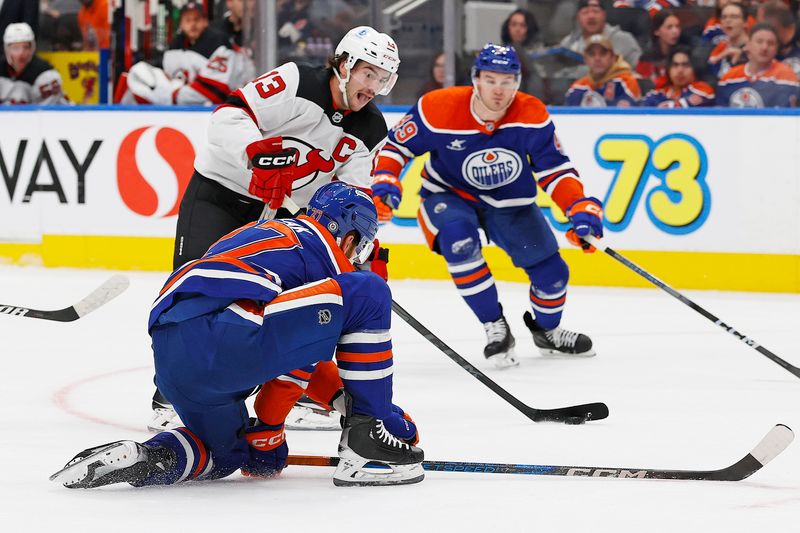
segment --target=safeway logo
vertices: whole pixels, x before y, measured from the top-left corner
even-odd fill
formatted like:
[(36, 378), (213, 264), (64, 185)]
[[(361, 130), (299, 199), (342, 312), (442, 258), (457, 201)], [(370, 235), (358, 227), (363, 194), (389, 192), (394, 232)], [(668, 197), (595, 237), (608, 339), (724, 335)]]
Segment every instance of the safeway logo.
[(170, 127), (146, 126), (133, 131), (124, 138), (120, 146), (117, 158), (117, 183), (121, 198), (127, 207), (137, 214), (148, 217), (169, 217), (177, 214), (181, 199), (193, 172), (195, 152), (191, 142), (183, 133)]

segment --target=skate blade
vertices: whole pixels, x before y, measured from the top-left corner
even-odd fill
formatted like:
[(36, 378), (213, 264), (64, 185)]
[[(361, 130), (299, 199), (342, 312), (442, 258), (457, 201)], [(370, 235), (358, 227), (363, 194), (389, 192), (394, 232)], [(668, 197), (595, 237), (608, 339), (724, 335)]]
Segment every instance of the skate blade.
[(567, 359), (570, 358), (587, 358), (596, 356), (596, 353), (593, 348), (585, 352), (575, 353), (563, 352), (558, 350), (543, 348), (538, 348), (541, 354), (550, 357), (558, 357)]
[(135, 443), (131, 441), (123, 441), (108, 445), (83, 458), (68, 463), (64, 468), (50, 476), (49, 480), (63, 484), (66, 488), (82, 488), (88, 485), (93, 480), (83, 483), (90, 474), (94, 475), (99, 469), (112, 466), (116, 469), (125, 468), (135, 464), (138, 459), (138, 450)]
[(368, 463), (363, 460), (341, 459), (333, 477), (333, 485), (342, 487), (351, 486), (359, 487), (368, 486), (388, 486), (412, 484), (421, 482), (424, 478), (424, 471), (421, 463), (402, 465), (394, 465), (382, 463)]
[(323, 414), (315, 411), (310, 408), (300, 406), (296, 406), (292, 408), (285, 422), (285, 428), (288, 430), (311, 431), (341, 431), (340, 416), (337, 412), (334, 417), (334, 415)]
[(495, 354), (489, 358), (493, 363), (496, 368), (501, 370), (513, 367), (519, 366), (519, 361), (515, 354), (514, 350), (512, 349), (507, 352)]

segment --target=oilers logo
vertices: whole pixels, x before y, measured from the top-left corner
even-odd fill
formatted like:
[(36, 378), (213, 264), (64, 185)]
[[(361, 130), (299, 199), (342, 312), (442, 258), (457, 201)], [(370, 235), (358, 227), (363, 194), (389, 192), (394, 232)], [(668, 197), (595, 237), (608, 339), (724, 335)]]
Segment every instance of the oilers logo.
[(743, 87), (735, 91), (734, 91), (730, 98), (730, 107), (735, 108), (764, 108), (764, 103), (762, 97), (756, 90), (750, 87)]
[(513, 182), (520, 176), (522, 169), (522, 162), (520, 156), (512, 151), (500, 148), (491, 148), (472, 153), (464, 161), (462, 165), (462, 175), (468, 183), (478, 189), (487, 190), (498, 188)]
[(607, 107), (607, 103), (605, 99), (602, 95), (597, 92), (592, 90), (588, 90), (582, 97), (580, 105), (582, 107)]

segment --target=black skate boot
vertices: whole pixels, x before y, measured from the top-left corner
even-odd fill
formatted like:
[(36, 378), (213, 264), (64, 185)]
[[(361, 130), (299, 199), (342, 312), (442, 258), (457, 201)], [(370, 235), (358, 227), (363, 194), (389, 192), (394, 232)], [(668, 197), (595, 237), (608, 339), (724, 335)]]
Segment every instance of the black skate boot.
[(63, 469), (48, 478), (61, 483), (68, 488), (94, 488), (110, 484), (126, 482), (138, 487), (149, 476), (162, 472), (167, 474), (173, 469), (177, 459), (173, 451), (163, 447), (148, 446), (132, 441), (118, 441), (85, 450), (76, 455)]
[(491, 322), (487, 322), (483, 324), (487, 337), (487, 344), (484, 349), (484, 356), (493, 362), (497, 368), (506, 368), (520, 364), (514, 354), (513, 349), (515, 345), (515, 340), (506, 321), (505, 317), (501, 315), (499, 319)]
[(584, 357), (590, 357), (596, 355), (591, 340), (587, 335), (571, 331), (558, 327), (550, 330), (546, 330), (540, 327), (536, 322), (530, 312), (526, 311), (523, 316), (524, 321), (526, 325), (531, 331), (535, 345), (539, 348), (541, 353), (545, 355), (560, 355)]
[(340, 461), (334, 474), (333, 481), (336, 486), (396, 485), (416, 483), (422, 481), (424, 477), (422, 462), (424, 458), (423, 449), (410, 445), (395, 437), (385, 429), (382, 421), (366, 415), (354, 415), (346, 418), (339, 446)]

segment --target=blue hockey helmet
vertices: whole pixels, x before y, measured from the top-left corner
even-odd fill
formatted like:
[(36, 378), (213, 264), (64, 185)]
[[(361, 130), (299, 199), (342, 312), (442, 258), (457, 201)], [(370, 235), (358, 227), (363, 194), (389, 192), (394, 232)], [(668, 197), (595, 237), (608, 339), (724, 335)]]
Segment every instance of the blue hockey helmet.
[(339, 181), (334, 181), (319, 188), (309, 201), (307, 212), (308, 216), (320, 222), (329, 231), (339, 244), (346, 235), (352, 231), (357, 231), (355, 254), (355, 262), (360, 264), (368, 260), (373, 248), (373, 244), (378, 228), (377, 212), (372, 198), (366, 193), (352, 186)]
[(480, 51), (475, 60), (472, 70), (472, 78), (477, 77), (478, 73), (483, 70), (518, 76), (521, 74), (521, 63), (517, 54), (513, 48), (508, 46), (503, 46), (489, 43)]

